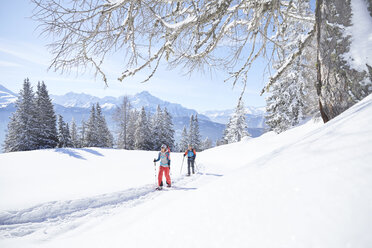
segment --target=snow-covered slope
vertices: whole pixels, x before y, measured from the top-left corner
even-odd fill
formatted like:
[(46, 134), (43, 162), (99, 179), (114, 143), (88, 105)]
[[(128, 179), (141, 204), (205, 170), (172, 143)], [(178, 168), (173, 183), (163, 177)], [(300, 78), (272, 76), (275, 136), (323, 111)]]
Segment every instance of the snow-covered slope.
[(156, 156), (156, 152), (125, 151), (102, 149), (62, 149), (4, 154), (0, 154), (0, 247), (188, 247), (323, 247), (327, 248), (356, 247), (370, 247), (372, 242), (372, 132), (372, 94), (365, 99), (326, 124), (311, 121), (281, 134), (268, 133), (258, 138), (210, 149), (197, 155), (198, 173), (190, 178), (179, 174), (182, 161), (182, 154), (172, 154), (172, 177), (175, 181), (173, 188), (164, 192), (156, 192), (152, 190), (155, 178), (152, 158)]

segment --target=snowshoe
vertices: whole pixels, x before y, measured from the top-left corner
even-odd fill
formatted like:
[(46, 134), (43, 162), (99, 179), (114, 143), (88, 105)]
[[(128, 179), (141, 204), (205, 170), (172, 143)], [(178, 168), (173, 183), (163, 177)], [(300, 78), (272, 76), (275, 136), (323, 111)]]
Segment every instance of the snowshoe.
[(162, 186), (159, 186), (155, 189), (158, 190), (162, 190)]

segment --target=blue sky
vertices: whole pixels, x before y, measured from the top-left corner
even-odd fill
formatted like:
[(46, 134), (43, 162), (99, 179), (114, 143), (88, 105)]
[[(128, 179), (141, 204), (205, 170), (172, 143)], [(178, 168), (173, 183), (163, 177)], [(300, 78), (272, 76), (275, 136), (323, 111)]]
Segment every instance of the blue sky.
[[(223, 81), (227, 76), (226, 72), (218, 71), (211, 73), (195, 73), (190, 76), (185, 76), (180, 69), (167, 70), (165, 66), (161, 67), (152, 79), (146, 83), (139, 83), (143, 75), (128, 79), (122, 83), (116, 80), (120, 73), (121, 63), (114, 60), (110, 61), (109, 84), (108, 89), (99, 77), (95, 78), (93, 73), (88, 71), (83, 75), (72, 73), (63, 75), (48, 69), (51, 57), (45, 46), (49, 42), (46, 38), (39, 35), (39, 31), (35, 30), (38, 24), (29, 18), (32, 13), (33, 5), (27, 0), (6, 0), (1, 3), (0, 14), (0, 84), (13, 91), (18, 92), (23, 82), (24, 78), (28, 77), (35, 86), (38, 81), (44, 81), (49, 89), (50, 94), (61, 95), (71, 91), (79, 93), (83, 92), (100, 97), (107, 96), (119, 96), (127, 94), (134, 94), (145, 90), (164, 100), (181, 104), (186, 107), (201, 111), (230, 109), (235, 107), (242, 88), (238, 86), (233, 89), (231, 83)], [(252, 67), (244, 97), (245, 105), (254, 106), (264, 106), (266, 99), (258, 94), (263, 87), (266, 80), (263, 76), (263, 64)]]

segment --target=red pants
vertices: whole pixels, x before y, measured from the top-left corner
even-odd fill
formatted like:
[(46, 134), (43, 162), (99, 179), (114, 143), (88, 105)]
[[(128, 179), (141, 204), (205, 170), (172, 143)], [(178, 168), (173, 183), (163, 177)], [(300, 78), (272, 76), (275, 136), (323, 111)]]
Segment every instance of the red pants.
[(158, 183), (159, 186), (162, 186), (162, 183), (163, 171), (165, 174), (166, 181), (168, 185), (171, 185), (171, 179), (169, 174), (170, 172), (170, 168), (168, 167), (159, 166)]

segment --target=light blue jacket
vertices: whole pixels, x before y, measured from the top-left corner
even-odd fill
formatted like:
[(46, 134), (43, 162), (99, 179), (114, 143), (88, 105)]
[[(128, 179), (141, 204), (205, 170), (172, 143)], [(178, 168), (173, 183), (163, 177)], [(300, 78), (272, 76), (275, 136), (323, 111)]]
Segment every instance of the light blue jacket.
[(157, 160), (154, 161), (157, 162), (160, 160), (160, 166), (165, 167), (170, 167), (170, 156), (169, 152), (159, 152)]

